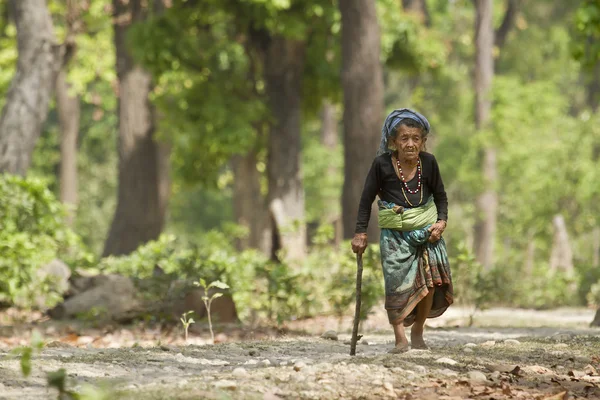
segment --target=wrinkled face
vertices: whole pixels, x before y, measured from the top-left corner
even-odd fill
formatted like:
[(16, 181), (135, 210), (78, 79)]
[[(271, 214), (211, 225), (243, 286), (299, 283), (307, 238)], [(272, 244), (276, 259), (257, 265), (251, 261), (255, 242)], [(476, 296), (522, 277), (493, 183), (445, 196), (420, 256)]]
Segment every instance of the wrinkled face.
[(420, 151), (422, 151), (427, 138), (423, 137), (421, 128), (411, 127), (402, 125), (398, 128), (398, 132), (392, 142), (398, 151), (399, 158), (408, 161), (417, 161)]

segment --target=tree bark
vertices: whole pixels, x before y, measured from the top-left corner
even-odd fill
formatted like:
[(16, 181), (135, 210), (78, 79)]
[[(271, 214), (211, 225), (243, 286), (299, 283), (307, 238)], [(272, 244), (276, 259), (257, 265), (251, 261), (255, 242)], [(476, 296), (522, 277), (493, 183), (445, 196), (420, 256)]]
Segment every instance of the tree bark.
[(524, 262), (523, 267), (524, 277), (531, 277), (534, 271), (535, 263), (535, 254), (536, 246), (534, 238), (535, 232), (532, 228), (527, 235), (527, 245), (526, 249)]
[(158, 144), (155, 139), (155, 112), (148, 98), (152, 85), (151, 75), (134, 62), (127, 47), (126, 36), (132, 23), (143, 20), (146, 15), (142, 0), (113, 0), (117, 76), (119, 81), (119, 179), (117, 207), (105, 245), (103, 255), (123, 255), (133, 251), (140, 245), (159, 237), (164, 225), (169, 194), (168, 165), (169, 149), (166, 145)]
[[(475, 77), (475, 119), (477, 130), (484, 130), (490, 120), (491, 102), (491, 87), (494, 71), (493, 47), (494, 41), (494, 33), (492, 16), (493, 8), (493, 0), (475, 0), (476, 8), (476, 54)], [(498, 198), (495, 186), (497, 181), (497, 152), (494, 147), (489, 145), (483, 149), (482, 162), (482, 172), (484, 184), (484, 190), (477, 200), (477, 221), (475, 225), (475, 251), (477, 259), (487, 271), (493, 267), (494, 250), (497, 220)]]
[(268, 182), (268, 201), (273, 223), (273, 254), (281, 247), (289, 259), (302, 259), (306, 252), (305, 202), (301, 163), (301, 133), (302, 79), (305, 62), (305, 46), (303, 42), (277, 36), (269, 37), (264, 56), (266, 91), (273, 120), (269, 133), (267, 170)]
[[(344, 238), (353, 237), (358, 211), (358, 206), (366, 177), (378, 147), (384, 109), (383, 98), (383, 74), (380, 59), (380, 32), (374, 0), (340, 0), (339, 4), (342, 22), (342, 85), (344, 93), (343, 133), (344, 155), (344, 181), (342, 199), (342, 211)], [(368, 232), (371, 243), (378, 241), (378, 231), (375, 223), (371, 223)]]
[(56, 43), (51, 17), (45, 0), (11, 0), (10, 4), (17, 30), (18, 58), (16, 72), (7, 95), (6, 103), (0, 117), (0, 172), (25, 175), (30, 165), (33, 151), (48, 113), (48, 107), (62, 59), (60, 46)]
[[(321, 118), (321, 144), (331, 153), (338, 151), (339, 140), (338, 135), (338, 120), (335, 106), (327, 100), (325, 100), (322, 105)], [(340, 215), (326, 215), (325, 220), (332, 224), (334, 229), (334, 243), (336, 247), (339, 246), (343, 238), (343, 230), (342, 221)], [(327, 176), (335, 176), (339, 173), (338, 169), (335, 165), (330, 164), (326, 172)]]
[(59, 116), (60, 134), (60, 150), (61, 154), (60, 171), (60, 198), (62, 203), (66, 205), (68, 213), (67, 216), (67, 224), (72, 227), (78, 200), (77, 147), (80, 119), (80, 102), (79, 97), (70, 93), (70, 86), (67, 81), (67, 71), (63, 68), (58, 76), (56, 86), (56, 94), (57, 108)]
[(554, 216), (552, 223), (553, 223), (554, 233), (550, 261), (550, 271), (554, 272), (558, 270), (561, 270), (569, 275), (574, 274), (573, 253), (568, 234), (564, 217), (560, 214)]
[(268, 227), (265, 222), (268, 221), (268, 213), (265, 206), (266, 200), (261, 192), (260, 177), (260, 173), (257, 169), (257, 151), (253, 149), (247, 153), (242, 155), (235, 155), (232, 159), (234, 178), (233, 190), (234, 196), (233, 200), (235, 217), (238, 224), (242, 225), (248, 229), (248, 236), (239, 241), (238, 246), (240, 250), (251, 248), (259, 249), (268, 255), (270, 247), (270, 237), (267, 231)]
[(404, 10), (416, 13), (420, 15), (425, 26), (430, 27), (431, 25), (431, 18), (427, 4), (425, 0), (402, 0), (402, 5)]
[(499, 48), (501, 48), (505, 45), (508, 34), (512, 29), (514, 25), (521, 4), (521, 0), (506, 0), (506, 10), (500, 27), (496, 30), (495, 35), (495, 45)]

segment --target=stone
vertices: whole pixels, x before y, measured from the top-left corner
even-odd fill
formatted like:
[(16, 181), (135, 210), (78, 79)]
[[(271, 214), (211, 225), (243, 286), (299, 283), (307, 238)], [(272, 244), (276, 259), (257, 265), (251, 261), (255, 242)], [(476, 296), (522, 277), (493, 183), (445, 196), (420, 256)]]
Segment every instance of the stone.
[(554, 346), (557, 348), (569, 348), (569, 345), (565, 343), (559, 343)]
[(265, 366), (269, 366), (271, 365), (271, 361), (267, 359), (261, 361), (261, 365)]
[(513, 339), (506, 339), (505, 341), (504, 339), (504, 344), (511, 345), (520, 345), (521, 343), (520, 341)]
[(443, 357), (436, 360), (434, 360), (438, 363), (442, 364), (455, 365), (459, 363), (451, 358)]
[(109, 274), (95, 279), (97, 285), (88, 290), (69, 298), (61, 304), (49, 311), (49, 315), (53, 318), (60, 319), (74, 318), (78, 316), (93, 313), (95, 319), (113, 319), (125, 314), (136, 309), (140, 304), (137, 298), (137, 291), (131, 279), (127, 277), (114, 274)]
[(425, 374), (427, 373), (427, 369), (424, 366), (418, 365), (414, 367), (415, 371), (415, 372), (421, 374)]
[(477, 347), (477, 344), (473, 343), (468, 343), (463, 346), (466, 348), (472, 348)]
[(467, 374), (469, 381), (476, 382), (483, 382), (487, 381), (487, 377), (486, 376), (483, 372), (475, 370), (471, 371), (470, 370)]
[(248, 376), (248, 373), (246, 369), (241, 367), (236, 367), (232, 372), (233, 376), (241, 377)]
[(463, 352), (466, 353), (474, 353), (474, 350), (472, 348), (468, 347), (467, 347), (463, 349)]
[(389, 382), (384, 382), (383, 384), (383, 388), (391, 395), (395, 395), (393, 384)]
[[(35, 279), (41, 285), (42, 282), (46, 282), (51, 292), (55, 292), (62, 295), (69, 290), (69, 280), (71, 276), (71, 270), (62, 260), (55, 259), (37, 270)], [(48, 296), (43, 294), (38, 293), (35, 298), (35, 302), (37, 307), (44, 310), (48, 308), (47, 304)]]
[(482, 342), (480, 346), (485, 347), (492, 347), (496, 345), (496, 342), (494, 341), (487, 341), (483, 343)]
[(444, 369), (439, 371), (440, 374), (445, 376), (448, 377), (457, 377), (458, 375), (459, 374), (455, 371), (448, 369)]
[(324, 339), (337, 341), (338, 339), (338, 335), (336, 331), (330, 330), (322, 334), (321, 337), (322, 338)]
[(490, 374), (490, 378), (494, 380), (499, 380), (501, 376), (501, 372), (497, 371), (495, 371)]
[(237, 388), (237, 384), (235, 381), (225, 380), (221, 380), (216, 382), (215, 382), (213, 386), (219, 389), (234, 390)]
[(575, 335), (571, 333), (567, 332), (559, 332), (549, 337), (553, 340), (558, 342), (562, 342), (569, 341), (573, 339)]
[(497, 371), (502, 373), (506, 373), (510, 372), (514, 370), (519, 367), (517, 365), (503, 364), (492, 364), (487, 366), (488, 370), (492, 371), (493, 372)]

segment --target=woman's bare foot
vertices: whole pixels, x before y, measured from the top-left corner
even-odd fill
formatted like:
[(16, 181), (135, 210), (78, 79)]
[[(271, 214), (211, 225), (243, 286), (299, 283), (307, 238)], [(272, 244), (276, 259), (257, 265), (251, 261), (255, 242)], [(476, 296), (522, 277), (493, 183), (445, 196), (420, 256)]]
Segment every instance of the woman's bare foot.
[(408, 343), (398, 343), (394, 348), (389, 351), (390, 354), (399, 354), (407, 352), (409, 350), (409, 346)]
[(423, 337), (423, 329), (418, 329), (420, 328), (412, 326), (414, 327), (411, 330), (411, 348), (413, 349), (417, 349), (426, 350), (430, 348), (425, 344)]

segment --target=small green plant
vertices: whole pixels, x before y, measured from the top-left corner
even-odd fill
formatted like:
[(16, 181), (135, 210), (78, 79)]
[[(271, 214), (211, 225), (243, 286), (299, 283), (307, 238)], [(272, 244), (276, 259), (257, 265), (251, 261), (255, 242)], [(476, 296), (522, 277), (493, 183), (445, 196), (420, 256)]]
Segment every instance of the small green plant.
[(32, 367), (31, 360), (33, 355), (41, 351), (44, 346), (44, 342), (41, 335), (39, 331), (35, 330), (32, 333), (31, 344), (28, 346), (22, 346), (15, 349), (11, 351), (11, 354), (15, 356), (20, 357), (20, 361), (21, 371), (24, 377), (28, 377), (31, 373)]
[(211, 314), (211, 306), (213, 301), (224, 294), (220, 292), (214, 292), (209, 298), (209, 291), (211, 288), (215, 288), (224, 290), (229, 289), (229, 286), (223, 282), (219, 281), (214, 281), (207, 285), (205, 279), (201, 279), (193, 284), (204, 289), (202, 299), (206, 307), (208, 319), (212, 343), (214, 343), (214, 334), (212, 325)]
[(185, 340), (187, 343), (188, 338), (188, 334), (189, 326), (195, 322), (193, 318), (188, 318), (189, 315), (194, 313), (194, 311), (190, 310), (190, 311), (183, 313), (181, 318), (180, 319), (181, 322), (184, 328), (184, 334)]

